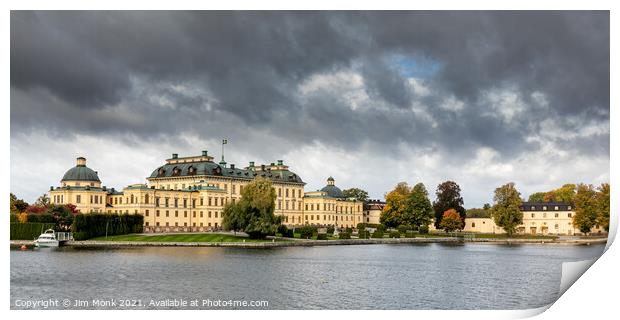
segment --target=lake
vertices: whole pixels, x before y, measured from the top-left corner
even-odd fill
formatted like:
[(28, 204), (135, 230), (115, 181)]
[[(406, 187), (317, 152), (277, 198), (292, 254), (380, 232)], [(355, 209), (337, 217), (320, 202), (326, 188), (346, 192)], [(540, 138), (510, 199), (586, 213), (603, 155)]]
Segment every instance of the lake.
[[(602, 254), (605, 245), (579, 246), (537, 245), (445, 244), (432, 243), (399, 245), (361, 245), (256, 249), (199, 247), (81, 248), (46, 248), (24, 251), (10, 249), (10, 292), (12, 309), (135, 309), (417, 309), (523, 309), (540, 307), (555, 301), (559, 293), (562, 263), (595, 258)], [(51, 300), (66, 301), (68, 306), (56, 305)], [(260, 306), (244, 306), (240, 303), (253, 303)], [(198, 306), (191, 306), (191, 300), (197, 301)], [(255, 301), (267, 301), (268, 306), (264, 305)]]

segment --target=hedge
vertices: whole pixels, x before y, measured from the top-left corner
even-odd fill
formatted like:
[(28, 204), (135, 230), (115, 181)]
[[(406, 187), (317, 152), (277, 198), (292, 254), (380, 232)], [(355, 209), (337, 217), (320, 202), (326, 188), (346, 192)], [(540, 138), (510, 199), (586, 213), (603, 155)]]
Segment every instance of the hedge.
[(75, 240), (83, 240), (106, 235), (106, 225), (107, 227), (107, 235), (117, 235), (133, 233), (143, 233), (143, 216), (138, 214), (125, 214), (119, 215), (113, 214), (89, 213), (87, 214), (79, 214), (74, 217), (72, 228), (73, 235)]
[(305, 225), (301, 227), (296, 230), (300, 233), (300, 238), (308, 239), (312, 238), (315, 233), (317, 232), (317, 228), (311, 225)]
[(317, 240), (328, 240), (328, 238), (327, 233), (318, 233), (317, 236)]
[(343, 233), (339, 233), (339, 239), (351, 239), (351, 234), (346, 232), (341, 232)]
[(46, 230), (49, 229), (53, 229), (55, 225), (54, 223), (37, 223), (33, 222), (19, 223), (12, 222), (10, 225), (10, 240), (32, 240), (36, 238)]
[(405, 237), (408, 238), (415, 238), (415, 233), (412, 231), (408, 231), (405, 233)]
[(424, 225), (423, 225), (419, 227), (418, 230), (420, 234), (428, 234), (429, 232), (429, 227)]
[(401, 233), (398, 231), (390, 231), (389, 236), (391, 238), (399, 238), (401, 237)]
[(381, 230), (378, 229), (372, 234), (372, 238), (383, 238), (384, 234)]
[(362, 230), (358, 232), (358, 238), (362, 239), (366, 239), (370, 238), (370, 231), (364, 230)]

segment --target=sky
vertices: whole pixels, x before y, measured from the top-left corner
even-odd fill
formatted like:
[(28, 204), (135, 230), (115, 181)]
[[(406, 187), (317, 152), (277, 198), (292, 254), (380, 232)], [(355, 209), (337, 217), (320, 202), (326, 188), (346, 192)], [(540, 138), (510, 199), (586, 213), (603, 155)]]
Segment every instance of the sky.
[(118, 188), (142, 182), (174, 152), (181, 156), (198, 155), (203, 149), (220, 160), (222, 139), (226, 138), (225, 160), (243, 168), (248, 162), (271, 163), (281, 159), (306, 182), (306, 192), (321, 189), (330, 175), (341, 189), (357, 187), (367, 190), (372, 198), (381, 199), (399, 182), (424, 183), (432, 200), (438, 184), (449, 179), (458, 183), (467, 209), (492, 202), (494, 188), (513, 181), (524, 198), (537, 191), (547, 191), (568, 183), (598, 183), (610, 181), (610, 98), (609, 13), (605, 11), (528, 11), (290, 12), (124, 11), (106, 12), (56, 11), (43, 12), (11, 11), (10, 49), (11, 192), (30, 202), (60, 183), (64, 172), (75, 165), (75, 157), (84, 156), (106, 186)]

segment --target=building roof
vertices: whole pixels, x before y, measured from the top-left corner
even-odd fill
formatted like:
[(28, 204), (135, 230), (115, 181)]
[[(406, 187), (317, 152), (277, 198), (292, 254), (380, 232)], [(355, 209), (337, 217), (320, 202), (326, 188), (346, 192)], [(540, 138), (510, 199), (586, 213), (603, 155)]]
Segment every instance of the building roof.
[(327, 196), (334, 198), (346, 198), (341, 190), (341, 189), (334, 185), (328, 185), (323, 188), (319, 191), (327, 192)]
[[(520, 208), (521, 211), (571, 211), (574, 207), (570, 203), (560, 202), (523, 202)], [(542, 207), (546, 207), (546, 210), (544, 208)]]
[(89, 168), (84, 165), (77, 165), (66, 172), (61, 180), (62, 181), (87, 181), (100, 182), (97, 172)]
[(242, 169), (230, 167), (226, 167), (210, 161), (199, 161), (187, 163), (178, 163), (166, 164), (154, 170), (149, 177), (149, 179), (160, 178), (181, 177), (198, 175), (215, 176), (219, 176), (243, 179), (253, 179), (257, 177), (263, 177), (276, 182), (303, 183), (302, 179), (298, 175), (291, 171), (287, 170), (271, 170), (259, 171), (247, 169)]

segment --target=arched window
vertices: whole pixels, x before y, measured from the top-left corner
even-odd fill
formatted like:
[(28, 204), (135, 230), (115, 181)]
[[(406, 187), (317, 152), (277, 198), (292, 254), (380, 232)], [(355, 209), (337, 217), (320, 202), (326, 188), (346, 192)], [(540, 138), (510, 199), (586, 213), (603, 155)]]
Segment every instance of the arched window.
[(165, 174), (165, 169), (162, 167), (161, 166), (158, 170), (158, 176), (164, 176)]

